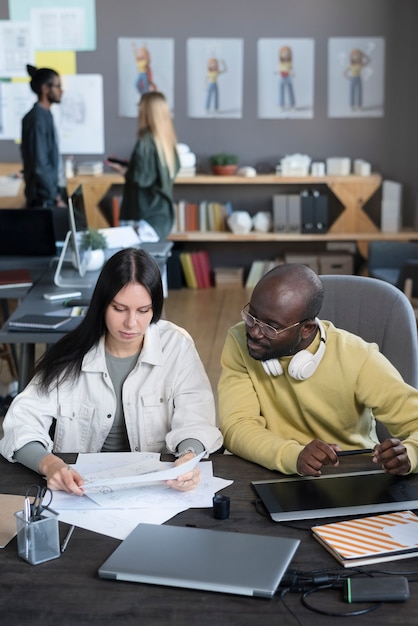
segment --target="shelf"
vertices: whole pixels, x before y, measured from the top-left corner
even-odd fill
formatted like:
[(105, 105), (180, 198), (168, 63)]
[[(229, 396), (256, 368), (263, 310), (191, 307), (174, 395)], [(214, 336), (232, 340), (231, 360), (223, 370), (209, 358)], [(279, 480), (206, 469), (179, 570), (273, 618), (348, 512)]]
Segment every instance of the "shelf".
[(318, 184), (328, 185), (340, 183), (347, 183), (351, 185), (357, 183), (362, 185), (366, 182), (370, 182), (380, 184), (381, 176), (375, 173), (366, 177), (356, 175), (340, 176), (327, 176), (319, 177), (309, 176), (285, 177), (272, 174), (266, 175), (258, 175), (254, 177), (245, 177), (236, 175), (232, 176), (198, 175), (192, 177), (176, 178), (175, 185), (293, 185), (320, 185)]
[(366, 242), (374, 240), (406, 241), (413, 240), (418, 240), (418, 231), (408, 230), (394, 233), (380, 232), (340, 233), (311, 234), (293, 233), (257, 233), (253, 232), (243, 235), (238, 235), (231, 232), (216, 232), (212, 231), (204, 232), (198, 231), (179, 233), (171, 233), (166, 239), (175, 242), (229, 242), (233, 243), (246, 242), (312, 242), (345, 241)]

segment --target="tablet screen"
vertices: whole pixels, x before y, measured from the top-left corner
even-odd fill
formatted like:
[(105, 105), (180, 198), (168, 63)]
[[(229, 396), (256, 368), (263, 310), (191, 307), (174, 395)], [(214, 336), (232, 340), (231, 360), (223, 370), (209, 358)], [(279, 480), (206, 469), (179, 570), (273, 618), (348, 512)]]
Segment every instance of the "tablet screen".
[(317, 478), (307, 477), (286, 478), (272, 481), (258, 481), (251, 483), (273, 519), (279, 521), (315, 518), (320, 517), (356, 515), (360, 513), (369, 513), (418, 508), (418, 490), (412, 485), (411, 478), (393, 476), (385, 472), (378, 471), (374, 472), (330, 475)]

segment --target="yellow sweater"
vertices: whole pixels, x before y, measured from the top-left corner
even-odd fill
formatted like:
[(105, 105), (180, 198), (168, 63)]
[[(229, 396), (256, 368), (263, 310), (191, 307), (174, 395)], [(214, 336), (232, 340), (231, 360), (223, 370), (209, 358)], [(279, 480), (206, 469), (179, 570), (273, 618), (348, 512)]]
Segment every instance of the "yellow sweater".
[[(241, 321), (229, 330), (221, 357), (222, 371), (218, 388), (218, 400), (220, 423), (226, 448), (233, 453), (271, 469), (288, 474), (296, 472), (297, 459), (304, 446), (316, 438), (326, 442), (339, 444), (343, 449), (372, 448), (378, 443), (375, 426), (375, 417), (386, 426), (393, 436), (402, 439), (407, 449), (412, 471), (418, 471), (418, 391), (405, 383), (399, 373), (379, 351), (377, 345), (367, 343), (357, 336), (335, 327), (329, 322), (322, 322), (326, 332), (326, 348), (325, 353), (315, 373), (305, 381), (298, 381), (288, 376), (287, 367), (291, 357), (280, 359), (285, 374), (277, 377), (267, 375), (260, 362), (251, 358), (246, 347), (245, 326)], [(309, 349), (314, 353), (319, 346), (319, 333)]]

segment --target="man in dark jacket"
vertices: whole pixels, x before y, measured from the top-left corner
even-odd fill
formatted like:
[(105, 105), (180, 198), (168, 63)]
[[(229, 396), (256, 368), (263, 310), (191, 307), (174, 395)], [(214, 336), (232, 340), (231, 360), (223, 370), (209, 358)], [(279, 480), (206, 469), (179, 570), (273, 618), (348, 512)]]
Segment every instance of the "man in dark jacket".
[(27, 207), (40, 207), (67, 206), (64, 200), (65, 186), (65, 180), (62, 174), (62, 163), (59, 153), (56, 132), (52, 115), (50, 109), (52, 104), (61, 102), (62, 88), (59, 74), (54, 70), (47, 68), (36, 69), (28, 64), (27, 69), (31, 79), (30, 84), (32, 91), (37, 95), (38, 100), (22, 120), (22, 137), (21, 148), (25, 185), (25, 191)]

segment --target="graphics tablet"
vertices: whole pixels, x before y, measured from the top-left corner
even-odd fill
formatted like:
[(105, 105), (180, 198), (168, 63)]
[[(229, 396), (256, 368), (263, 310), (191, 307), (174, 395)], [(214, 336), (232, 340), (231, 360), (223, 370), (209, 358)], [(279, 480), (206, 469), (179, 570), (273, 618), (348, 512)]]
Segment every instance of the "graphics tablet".
[(380, 470), (372, 471), (327, 475), (316, 477), (299, 476), (267, 481), (255, 481), (251, 483), (273, 520), (277, 522), (325, 517), (358, 515), (418, 508), (418, 489), (413, 486), (410, 478), (394, 476)]

